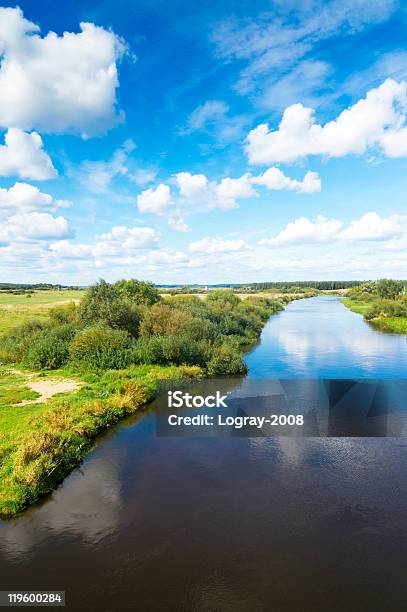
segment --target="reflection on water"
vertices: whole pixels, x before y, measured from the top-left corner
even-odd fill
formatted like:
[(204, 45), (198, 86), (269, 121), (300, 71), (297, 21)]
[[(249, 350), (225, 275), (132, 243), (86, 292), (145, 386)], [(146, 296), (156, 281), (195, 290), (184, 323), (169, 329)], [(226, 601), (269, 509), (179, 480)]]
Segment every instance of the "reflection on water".
[[(264, 611), (399, 611), (406, 607), (405, 559), (407, 554), (407, 532), (405, 527), (407, 444), (403, 439), (177, 438), (156, 438), (153, 414), (124, 422), (99, 441), (95, 450), (52, 496), (17, 519), (0, 523), (0, 572), (2, 589), (66, 589), (69, 610), (107, 610)], [(335, 300), (328, 298), (297, 302), (269, 322), (261, 342), (247, 358), (253, 378), (269, 376), (292, 377), (297, 372), (306, 379), (317, 376), (363, 378), (407, 378), (405, 337), (381, 334), (365, 325), (362, 318), (346, 310)]]
[(247, 358), (251, 376), (267, 378), (273, 376), (284, 378), (292, 377), (297, 378), (406, 378), (407, 370), (407, 345), (405, 336), (380, 332), (364, 322), (362, 317), (343, 307), (338, 298), (333, 296), (299, 301), (290, 304), (285, 311), (270, 319), (263, 332), (261, 343)]

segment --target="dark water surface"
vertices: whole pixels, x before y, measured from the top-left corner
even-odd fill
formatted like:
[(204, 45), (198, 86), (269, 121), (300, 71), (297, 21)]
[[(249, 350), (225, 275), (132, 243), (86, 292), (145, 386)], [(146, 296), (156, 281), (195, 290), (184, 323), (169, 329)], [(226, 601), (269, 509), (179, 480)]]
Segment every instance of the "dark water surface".
[[(100, 439), (96, 448), (53, 495), (15, 520), (0, 522), (0, 589), (66, 590), (67, 608), (73, 610), (257, 611), (358, 611), (401, 611), (407, 609), (407, 440), (394, 438), (156, 438), (155, 433), (154, 411), (126, 421)], [(380, 332), (368, 326), (361, 317), (345, 309), (336, 298), (325, 297), (295, 302), (268, 322), (260, 343), (247, 357), (250, 377), (407, 378), (407, 338)]]

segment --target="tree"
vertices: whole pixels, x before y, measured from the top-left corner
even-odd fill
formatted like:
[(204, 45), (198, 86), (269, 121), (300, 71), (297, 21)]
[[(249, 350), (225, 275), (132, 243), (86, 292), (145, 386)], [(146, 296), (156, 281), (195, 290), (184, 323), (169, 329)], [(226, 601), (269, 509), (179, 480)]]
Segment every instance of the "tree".
[(135, 279), (125, 280), (123, 279), (116, 282), (113, 286), (120, 294), (134, 304), (150, 306), (156, 303), (160, 300), (160, 295), (157, 289), (153, 283), (143, 281), (139, 281)]
[(122, 329), (128, 331), (133, 337), (137, 337), (138, 333), (140, 318), (140, 314), (137, 308), (132, 306), (120, 293), (116, 287), (101, 279), (99, 282), (92, 286), (86, 291), (85, 295), (80, 304), (79, 311), (79, 319), (86, 325), (92, 325), (96, 323), (103, 323), (113, 328)]
[(394, 299), (401, 295), (404, 289), (404, 284), (400, 281), (389, 279), (381, 279), (376, 282), (376, 290), (378, 294), (381, 298)]

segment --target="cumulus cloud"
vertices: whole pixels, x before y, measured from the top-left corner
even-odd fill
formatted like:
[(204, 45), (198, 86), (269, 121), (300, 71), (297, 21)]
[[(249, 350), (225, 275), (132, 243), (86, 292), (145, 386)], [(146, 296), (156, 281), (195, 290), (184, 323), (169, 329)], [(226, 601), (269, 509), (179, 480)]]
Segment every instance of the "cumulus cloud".
[(0, 127), (16, 126), (26, 130), (34, 128), (47, 133), (78, 132), (85, 136), (102, 133), (117, 122), (116, 91), (118, 84), (117, 62), (127, 50), (122, 40), (112, 32), (91, 23), (81, 22), (79, 33), (65, 32), (60, 36), (53, 32), (40, 36), (39, 27), (25, 18), (20, 8), (0, 8), (0, 48), (1, 60), (0, 83)]
[(400, 237), (402, 233), (402, 229), (399, 217), (395, 215), (385, 218), (383, 218), (375, 212), (370, 212), (365, 214), (358, 220), (352, 221), (348, 227), (342, 231), (339, 237), (345, 240), (368, 241), (383, 241)]
[(365, 97), (345, 110), (334, 120), (322, 125), (315, 122), (313, 109), (305, 107), (299, 103), (289, 106), (284, 112), (278, 130), (270, 130), (269, 124), (261, 124), (250, 132), (246, 141), (245, 148), (250, 164), (264, 164), (276, 162), (291, 162), (310, 155), (326, 155), (332, 157), (340, 157), (350, 154), (362, 154), (370, 147), (379, 146), (386, 155), (393, 157), (405, 155), (406, 147), (404, 140), (407, 131), (403, 127), (407, 105), (407, 82), (397, 82), (392, 79), (387, 79), (377, 88), (369, 90)]
[(189, 227), (184, 219), (184, 215), (190, 215), (194, 212), (202, 212), (214, 209), (227, 211), (238, 207), (240, 200), (256, 197), (260, 194), (253, 186), (260, 185), (272, 190), (283, 190), (294, 191), (298, 193), (313, 193), (321, 191), (321, 182), (317, 173), (308, 171), (302, 180), (292, 179), (284, 175), (280, 169), (272, 167), (260, 175), (254, 176), (250, 173), (246, 173), (237, 178), (227, 177), (217, 180), (209, 180), (203, 173), (195, 174), (185, 171), (176, 173), (173, 182), (177, 189), (173, 193), (169, 186), (163, 183), (159, 184), (157, 188), (150, 188), (141, 192), (137, 199), (139, 211), (143, 213), (152, 213), (166, 217), (170, 227), (177, 231), (188, 231)]
[(159, 238), (158, 234), (154, 229), (147, 227), (142, 227), (136, 226), (131, 228), (124, 226), (114, 226), (111, 231), (100, 236), (94, 250), (95, 255), (103, 254), (103, 252), (109, 252), (113, 249), (115, 253), (121, 250), (129, 251), (133, 250), (155, 248)]
[(35, 186), (22, 182), (18, 182), (8, 189), (4, 188), (0, 188), (0, 218), (4, 218), (5, 216), (22, 212), (42, 212), (44, 209), (53, 210), (60, 208), (69, 208), (70, 202), (63, 200), (56, 200), (50, 195), (42, 192)]
[(343, 225), (341, 221), (334, 219), (328, 219), (322, 215), (318, 215), (315, 221), (312, 221), (306, 217), (301, 217), (292, 222), (289, 222), (285, 228), (276, 236), (270, 239), (261, 239), (258, 244), (265, 246), (276, 246), (290, 244), (317, 243), (327, 242), (335, 238)]
[(27, 133), (18, 128), (9, 128), (5, 135), (5, 144), (0, 146), (0, 176), (16, 176), (20, 178), (36, 180), (42, 180), (51, 179), (57, 176), (57, 173), (48, 154), (43, 149), (43, 142), (39, 134), (35, 132)]
[(208, 181), (207, 177), (203, 174), (192, 174), (188, 172), (180, 172), (176, 174), (176, 180), (181, 196), (190, 199), (199, 198), (206, 195), (207, 185), (208, 187)]
[(47, 213), (31, 212), (12, 215), (4, 226), (9, 241), (18, 238), (22, 238), (38, 240), (50, 240), (60, 238), (74, 237), (74, 233), (65, 217), (55, 217)]
[(192, 253), (205, 253), (210, 254), (219, 253), (238, 252), (250, 249), (245, 240), (227, 240), (217, 237), (205, 237), (197, 241), (190, 243), (189, 250)]
[(140, 213), (148, 213), (163, 214), (171, 206), (172, 202), (171, 190), (169, 186), (162, 183), (155, 189), (149, 188), (141, 192), (137, 198), (137, 203)]
[(308, 171), (302, 181), (295, 180), (285, 176), (279, 168), (275, 167), (271, 167), (261, 175), (252, 178), (251, 182), (254, 184), (264, 185), (271, 190), (284, 190), (295, 191), (299, 193), (312, 193), (321, 191), (321, 181), (318, 174), (316, 172)]
[(342, 221), (335, 219), (328, 219), (322, 215), (318, 215), (314, 222), (305, 216), (288, 223), (275, 237), (260, 240), (258, 245), (273, 247), (282, 245), (309, 244), (325, 243), (335, 241), (352, 241), (356, 242), (363, 241), (379, 242), (399, 238), (402, 234), (401, 218), (396, 215), (384, 218), (375, 212), (365, 213), (360, 219), (352, 221), (345, 229)]

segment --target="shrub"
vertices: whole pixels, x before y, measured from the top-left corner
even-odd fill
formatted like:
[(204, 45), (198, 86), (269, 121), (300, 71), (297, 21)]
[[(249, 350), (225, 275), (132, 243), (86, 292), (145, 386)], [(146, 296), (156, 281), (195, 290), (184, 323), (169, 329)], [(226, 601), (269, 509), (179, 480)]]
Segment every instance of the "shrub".
[(242, 358), (242, 355), (235, 343), (226, 341), (219, 346), (214, 348), (212, 357), (207, 364), (207, 371), (209, 375), (220, 375), (227, 374), (225, 375), (243, 374), (247, 372), (247, 367)]
[(114, 329), (101, 325), (97, 325), (83, 330), (77, 334), (71, 343), (69, 350), (70, 359), (75, 363), (83, 367), (95, 369), (116, 369), (125, 368), (128, 364), (130, 356), (129, 352), (130, 338), (126, 331)]
[(207, 300), (208, 303), (216, 304), (217, 303), (224, 306), (227, 304), (232, 307), (237, 306), (241, 300), (232, 290), (226, 289), (221, 289), (217, 290), (214, 290), (208, 293)]
[(132, 380), (124, 383), (123, 388), (112, 397), (112, 401), (115, 406), (125, 409), (126, 413), (130, 414), (145, 404), (151, 399), (152, 393), (146, 384)]
[(47, 328), (48, 324), (35, 320), (30, 320), (18, 326), (17, 326), (5, 333), (2, 337), (2, 359), (12, 362), (13, 361), (20, 361), (28, 351), (32, 345), (34, 336), (39, 332)]
[(65, 324), (72, 323), (76, 322), (77, 318), (77, 305), (73, 302), (63, 305), (57, 306), (53, 308), (49, 311), (50, 320), (52, 325), (60, 325)]
[(137, 364), (146, 363), (157, 364), (161, 364), (165, 362), (162, 349), (161, 339), (155, 335), (150, 337), (141, 337), (134, 341), (130, 353), (130, 362)]
[(69, 357), (69, 345), (76, 331), (75, 326), (72, 322), (53, 328), (41, 330), (32, 336), (31, 343), (22, 360), (25, 365), (33, 369), (55, 369), (60, 367), (66, 363)]
[(191, 318), (187, 313), (162, 303), (159, 303), (154, 305), (146, 311), (140, 325), (140, 336), (162, 336), (172, 334), (180, 331), (181, 329)]

